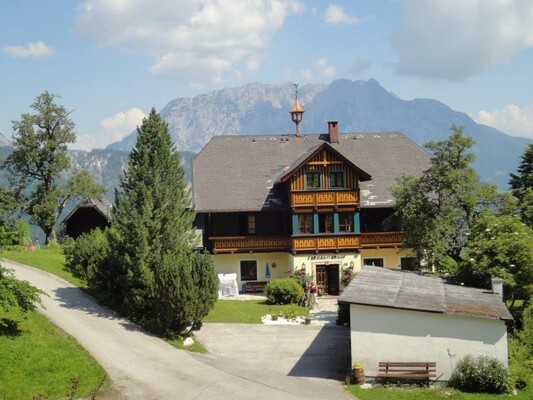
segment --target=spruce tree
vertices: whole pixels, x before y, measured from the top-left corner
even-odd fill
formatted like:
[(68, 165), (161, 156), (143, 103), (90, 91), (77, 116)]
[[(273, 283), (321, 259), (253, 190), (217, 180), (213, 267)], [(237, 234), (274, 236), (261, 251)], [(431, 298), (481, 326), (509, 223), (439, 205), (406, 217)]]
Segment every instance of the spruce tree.
[[(128, 169), (124, 173), (116, 194), (112, 226), (108, 233), (110, 250), (108, 291), (117, 306), (131, 318), (149, 329), (163, 334), (182, 333), (185, 327), (190, 326), (198, 319), (194, 305), (203, 289), (195, 287), (194, 262), (197, 257), (193, 249), (194, 233), (192, 228), (195, 216), (179, 155), (173, 146), (167, 125), (153, 109), (138, 130), (137, 142), (129, 157)], [(207, 302), (208, 311), (214, 305), (216, 287), (210, 286), (208, 296), (211, 300)], [(208, 260), (210, 266), (204, 272), (214, 276), (213, 264)]]

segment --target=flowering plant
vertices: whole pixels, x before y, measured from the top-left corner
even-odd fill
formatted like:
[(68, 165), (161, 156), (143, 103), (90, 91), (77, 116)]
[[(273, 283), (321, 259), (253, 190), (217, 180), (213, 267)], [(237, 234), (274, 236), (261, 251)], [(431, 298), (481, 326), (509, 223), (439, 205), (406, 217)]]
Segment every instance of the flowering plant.
[(312, 278), (307, 274), (305, 269), (303, 268), (299, 268), (301, 269), (296, 269), (291, 273), (290, 277), (294, 279), (303, 287), (306, 281), (310, 283)]
[(344, 287), (347, 287), (355, 275), (354, 271), (352, 270), (354, 269), (351, 265), (350, 267), (343, 269), (342, 268), (341, 280)]

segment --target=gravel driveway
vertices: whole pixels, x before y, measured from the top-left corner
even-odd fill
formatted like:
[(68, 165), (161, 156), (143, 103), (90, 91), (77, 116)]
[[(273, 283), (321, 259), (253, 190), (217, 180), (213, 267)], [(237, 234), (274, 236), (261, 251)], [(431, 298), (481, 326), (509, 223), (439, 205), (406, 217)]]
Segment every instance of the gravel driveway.
[[(278, 368), (270, 361), (249, 364), (249, 359), (241, 360), (233, 354), (230, 358), (223, 354), (198, 355), (175, 349), (162, 340), (144, 332), (135, 325), (96, 303), (92, 298), (64, 280), (46, 272), (4, 259), (3, 266), (15, 270), (16, 277), (28, 281), (49, 294), (43, 297), (44, 309), (39, 310), (51, 321), (80, 342), (106, 370), (116, 389), (127, 399), (228, 399), (245, 400), (300, 399), (349, 399), (339, 383), (329, 380), (306, 378), (302, 370), (306, 370), (306, 366), (297, 367), (298, 361), (287, 375), (287, 363)], [(252, 344), (241, 342), (244, 346)]]

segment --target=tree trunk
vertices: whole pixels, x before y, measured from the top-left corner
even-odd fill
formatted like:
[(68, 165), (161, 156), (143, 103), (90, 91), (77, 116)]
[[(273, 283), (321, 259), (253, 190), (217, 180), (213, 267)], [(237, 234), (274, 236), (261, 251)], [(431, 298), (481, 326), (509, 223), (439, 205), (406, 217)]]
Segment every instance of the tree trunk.
[(54, 243), (58, 241), (57, 240), (56, 233), (54, 228), (53, 227), (50, 231), (46, 232), (45, 231), (46, 237), (46, 243), (44, 244), (49, 245), (50, 243)]

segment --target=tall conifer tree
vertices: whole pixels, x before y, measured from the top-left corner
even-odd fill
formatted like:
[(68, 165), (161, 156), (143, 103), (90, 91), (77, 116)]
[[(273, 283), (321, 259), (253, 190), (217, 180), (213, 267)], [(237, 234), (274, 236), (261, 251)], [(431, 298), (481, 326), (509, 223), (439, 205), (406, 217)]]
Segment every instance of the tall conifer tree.
[(208, 310), (212, 307), (216, 298), (216, 286), (214, 269), (209, 258), (205, 256), (209, 266), (205, 271), (211, 284), (200, 288), (195, 285), (195, 261), (198, 257), (192, 247), (194, 240), (193, 222), (195, 217), (178, 152), (174, 149), (167, 125), (153, 109), (138, 130), (137, 144), (130, 154), (128, 168), (121, 180), (120, 187), (116, 194), (113, 222), (109, 234), (110, 255), (110, 294), (126, 314), (148, 328), (164, 334), (181, 333), (185, 327), (192, 325), (205, 316), (198, 317), (194, 303), (200, 292), (208, 292)]

